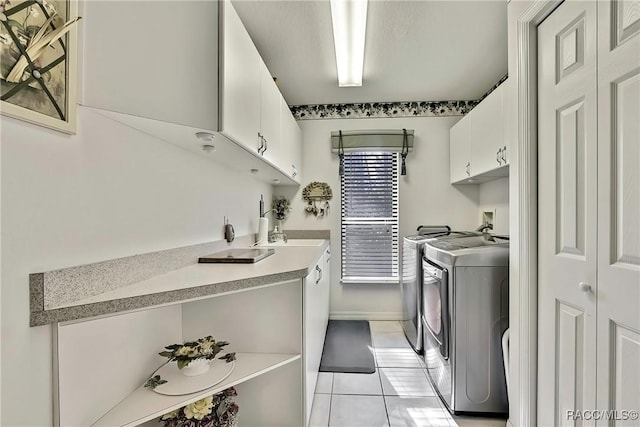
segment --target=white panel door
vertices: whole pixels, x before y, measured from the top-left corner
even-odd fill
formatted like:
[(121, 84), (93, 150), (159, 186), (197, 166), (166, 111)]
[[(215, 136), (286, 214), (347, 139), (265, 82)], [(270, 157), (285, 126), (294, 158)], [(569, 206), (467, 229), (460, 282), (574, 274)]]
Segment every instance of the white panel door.
[[(598, 321), (598, 345), (597, 364), (598, 410), (640, 410), (640, 0), (619, 1), (598, 3), (598, 131)], [(603, 420), (598, 425), (637, 426), (639, 421), (622, 419), (610, 424)]]
[[(568, 411), (594, 409), (596, 404), (596, 310), (597, 192), (597, 127), (596, 70), (596, 2), (564, 2), (538, 28), (538, 229), (538, 299), (538, 426), (577, 425), (566, 416)], [(585, 421), (582, 425), (593, 425), (593, 421)]]

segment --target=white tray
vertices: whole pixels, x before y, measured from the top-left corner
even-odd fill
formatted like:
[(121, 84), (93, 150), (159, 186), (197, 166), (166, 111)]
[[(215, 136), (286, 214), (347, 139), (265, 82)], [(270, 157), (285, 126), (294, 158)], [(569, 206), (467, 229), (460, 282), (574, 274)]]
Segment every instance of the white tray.
[(191, 394), (211, 387), (225, 380), (231, 373), (235, 366), (235, 361), (228, 363), (224, 360), (217, 359), (210, 361), (210, 367), (208, 371), (198, 376), (186, 376), (181, 373), (175, 362), (168, 363), (159, 368), (152, 376), (158, 375), (168, 382), (157, 386), (153, 389), (156, 393), (173, 396)]

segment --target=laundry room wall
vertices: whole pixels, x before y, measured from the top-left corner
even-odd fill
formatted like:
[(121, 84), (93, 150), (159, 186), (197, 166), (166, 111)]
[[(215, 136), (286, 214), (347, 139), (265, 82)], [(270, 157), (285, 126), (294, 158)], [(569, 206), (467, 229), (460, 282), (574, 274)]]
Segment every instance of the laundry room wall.
[(68, 135), (2, 116), (1, 148), (2, 292), (1, 310), (2, 410), (1, 426), (53, 426), (52, 354), (52, 326), (29, 327), (29, 274), (223, 239), (223, 216), (227, 215), (234, 224), (237, 236), (256, 232), (258, 203), (261, 193), (270, 199), (272, 186), (252, 179), (251, 174), (232, 171), (217, 163), (159, 140), (80, 107), (77, 135)]
[[(415, 133), (415, 149), (407, 157), (407, 175), (400, 179), (400, 236), (415, 234), (417, 225), (432, 224), (446, 224), (455, 229), (475, 229), (478, 225), (479, 190), (477, 185), (453, 186), (449, 184), (449, 129), (461, 116), (441, 117), (305, 120), (298, 121), (303, 133), (303, 169), (302, 184), (299, 189), (276, 188), (273, 194), (282, 194), (292, 199), (292, 210), (283, 229), (330, 229), (332, 244), (331, 293), (331, 317), (336, 318), (367, 319), (399, 319), (401, 315), (400, 285), (366, 284), (341, 285), (340, 280), (340, 178), (338, 174), (339, 161), (337, 154), (332, 153), (330, 147), (330, 132), (338, 130), (387, 129), (413, 129)], [(301, 198), (302, 189), (312, 181), (327, 182), (332, 189), (333, 195), (328, 215), (322, 219), (304, 213), (305, 202)]]

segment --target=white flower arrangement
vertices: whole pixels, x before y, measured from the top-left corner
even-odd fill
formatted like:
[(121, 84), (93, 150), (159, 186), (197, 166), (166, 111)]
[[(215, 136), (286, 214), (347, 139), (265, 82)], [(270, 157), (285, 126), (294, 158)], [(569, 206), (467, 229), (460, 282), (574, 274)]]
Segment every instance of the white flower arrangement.
[(238, 395), (235, 388), (231, 387), (221, 392), (211, 396), (206, 397), (177, 410), (170, 412), (162, 416), (159, 421), (166, 427), (232, 427), (236, 425), (239, 408), (237, 404), (232, 398)]
[[(173, 344), (165, 347), (166, 351), (160, 352), (159, 354), (170, 359), (170, 361), (176, 361), (178, 369), (184, 369), (192, 360), (203, 359), (210, 360), (214, 359), (216, 355), (222, 351), (222, 348), (230, 344), (225, 341), (216, 341), (210, 336), (193, 341), (180, 344)], [(235, 360), (235, 353), (228, 353), (219, 358), (226, 360), (228, 363)]]

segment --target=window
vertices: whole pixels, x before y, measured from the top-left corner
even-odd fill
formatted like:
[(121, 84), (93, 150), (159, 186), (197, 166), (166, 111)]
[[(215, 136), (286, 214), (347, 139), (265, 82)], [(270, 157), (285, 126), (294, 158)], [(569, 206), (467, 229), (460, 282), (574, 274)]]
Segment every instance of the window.
[(344, 173), (341, 179), (341, 205), (342, 283), (398, 283), (399, 191), (398, 154), (382, 152), (351, 152), (344, 154)]

